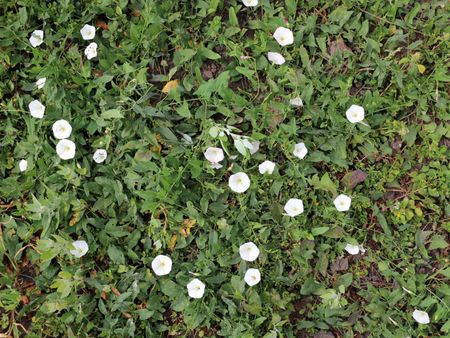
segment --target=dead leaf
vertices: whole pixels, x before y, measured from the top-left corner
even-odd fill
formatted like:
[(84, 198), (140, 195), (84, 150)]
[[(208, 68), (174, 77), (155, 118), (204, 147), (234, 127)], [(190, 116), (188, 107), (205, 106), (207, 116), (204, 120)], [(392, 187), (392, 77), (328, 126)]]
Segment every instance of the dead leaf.
[(329, 54), (332, 56), (334, 56), (338, 50), (342, 52), (346, 50), (352, 52), (352, 51), (345, 43), (342, 39), (337, 39), (339, 40), (332, 41), (329, 46)]
[(172, 90), (176, 88), (177, 88), (179, 83), (177, 79), (176, 80), (172, 80), (166, 83), (162, 90), (163, 93), (168, 93)]
[(168, 246), (170, 250), (174, 250), (175, 247), (177, 242), (177, 234), (173, 234), (171, 238)]
[(190, 234), (190, 229), (196, 225), (196, 220), (194, 219), (185, 219), (183, 222), (184, 227), (181, 228), (181, 233), (183, 237), (188, 237)]
[(105, 299), (106, 301), (107, 295), (105, 291), (102, 291), (101, 293), (101, 297), (104, 301)]
[(341, 181), (344, 186), (348, 189), (352, 189), (357, 185), (365, 181), (368, 176), (368, 174), (367, 173), (359, 169), (348, 173), (343, 177)]
[(332, 265), (330, 269), (332, 273), (334, 273), (340, 271), (346, 271), (348, 268), (348, 259), (346, 258), (338, 258)]
[(120, 296), (121, 294), (119, 290), (113, 286), (109, 287), (111, 288), (111, 290), (115, 295)]
[(105, 22), (100, 20), (96, 22), (96, 26), (104, 30), (109, 30), (108, 24)]

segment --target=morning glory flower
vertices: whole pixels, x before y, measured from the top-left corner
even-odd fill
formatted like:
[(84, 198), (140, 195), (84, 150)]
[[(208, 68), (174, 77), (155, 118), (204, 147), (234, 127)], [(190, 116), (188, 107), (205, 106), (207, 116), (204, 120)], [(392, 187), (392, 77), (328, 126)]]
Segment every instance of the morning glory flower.
[(71, 133), (72, 129), (72, 128), (69, 122), (63, 119), (62, 119), (55, 122), (52, 127), (53, 133), (55, 138), (58, 139), (65, 139), (69, 137)]
[(300, 159), (302, 159), (307, 155), (308, 151), (304, 143), (302, 142), (295, 144), (293, 154), (296, 157)]
[(96, 31), (95, 27), (87, 24), (85, 24), (80, 31), (81, 34), (83, 39), (86, 40), (91, 40), (95, 37), (95, 33)]
[(28, 105), (31, 116), (41, 119), (44, 115), (46, 107), (38, 100), (33, 100), (33, 101), (28, 104), (30, 105)]
[(245, 6), (248, 7), (253, 7), (258, 5), (258, 0), (244, 0), (242, 1)]
[(241, 259), (251, 262), (256, 260), (258, 257), (260, 252), (257, 246), (252, 242), (249, 242), (242, 244), (239, 249), (239, 252)]
[(169, 274), (171, 270), (172, 266), (172, 261), (170, 257), (163, 255), (157, 255), (153, 260), (151, 264), (151, 266), (153, 270), (156, 275), (161, 276)]
[(22, 159), (19, 163), (19, 168), (21, 172), (22, 172), (26, 171), (28, 167), (28, 163), (27, 160)]
[(338, 211), (348, 211), (350, 207), (351, 203), (351, 199), (349, 196), (342, 194), (340, 194), (335, 198), (334, 203), (335, 206)]
[(224, 153), (222, 149), (221, 148), (213, 147), (208, 147), (206, 151), (204, 153), (205, 158), (210, 162), (212, 168), (216, 169), (220, 169), (222, 166), (219, 162), (223, 160), (224, 158)]
[(259, 270), (254, 268), (251, 268), (247, 270), (244, 277), (244, 281), (250, 286), (253, 286), (259, 283), (261, 279), (261, 274)]
[(88, 60), (89, 60), (97, 56), (97, 49), (98, 45), (94, 42), (92, 42), (86, 47), (85, 52), (84, 52)]
[(64, 139), (62, 139), (57, 143), (56, 147), (56, 151), (59, 157), (64, 160), (68, 160), (74, 158), (75, 154), (76, 147), (74, 142), (70, 140)]
[(302, 99), (298, 96), (294, 98), (289, 101), (291, 105), (298, 107), (303, 107), (303, 103)]
[(104, 149), (97, 149), (94, 154), (93, 156), (93, 160), (97, 163), (101, 163), (104, 162), (107, 157), (107, 151)]
[(429, 316), (427, 312), (415, 309), (412, 315), (415, 320), (420, 324), (429, 324), (430, 322), (430, 320)]
[(278, 27), (274, 33), (273, 36), (278, 43), (282, 46), (290, 45), (294, 42), (293, 33), (290, 29), (282, 27)]
[(264, 174), (267, 173), (270, 175), (272, 174), (275, 168), (275, 163), (271, 161), (267, 160), (265, 161), (259, 165), (258, 169), (259, 169), (260, 174)]
[(197, 299), (202, 298), (204, 294), (205, 290), (205, 284), (199, 280), (200, 279), (195, 278), (187, 284), (187, 288), (189, 297)]
[(42, 44), (43, 42), (44, 32), (41, 30), (34, 30), (29, 39), (30, 43), (31, 43), (32, 47), (36, 47)]
[(365, 114), (364, 113), (364, 108), (360, 106), (356, 105), (351, 105), (349, 109), (346, 112), (346, 116), (349, 121), (354, 124), (355, 123), (361, 122), (364, 118)]
[(45, 77), (43, 78), (38, 78), (38, 79), (35, 84), (36, 84), (36, 85), (38, 89), (42, 89), (44, 86), (46, 82), (46, 78)]
[(229, 177), (229, 186), (231, 190), (238, 193), (242, 193), (246, 191), (250, 186), (250, 180), (247, 174), (243, 172), (239, 172), (235, 174), (234, 174)]
[(345, 251), (352, 255), (356, 255), (359, 254), (360, 250), (360, 247), (358, 245), (346, 244)]
[(267, 52), (268, 60), (274, 64), (279, 65), (281, 65), (285, 63), (285, 58), (280, 53), (274, 52)]
[(294, 217), (299, 215), (304, 212), (304, 208), (302, 200), (294, 198), (288, 200), (284, 207), (285, 212), (291, 217)]
[(83, 256), (88, 252), (89, 248), (89, 247), (86, 241), (82, 240), (79, 240), (72, 242), (72, 246), (75, 248), (69, 251), (74, 256), (78, 258), (82, 257)]

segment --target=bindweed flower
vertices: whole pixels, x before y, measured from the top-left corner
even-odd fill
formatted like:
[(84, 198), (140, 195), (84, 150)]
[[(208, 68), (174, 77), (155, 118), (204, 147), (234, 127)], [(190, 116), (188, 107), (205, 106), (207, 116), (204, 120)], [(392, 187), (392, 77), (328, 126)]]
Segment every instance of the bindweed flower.
[(82, 240), (79, 240), (72, 242), (72, 246), (75, 248), (69, 251), (74, 256), (78, 258), (82, 257), (83, 256), (88, 252), (89, 248), (89, 247), (86, 241)]
[(346, 112), (346, 116), (349, 121), (354, 124), (355, 123), (361, 122), (364, 118), (365, 116), (364, 112), (364, 108), (360, 106), (356, 105), (351, 105), (349, 109)]
[(153, 260), (151, 264), (151, 266), (153, 270), (156, 275), (161, 276), (169, 274), (171, 270), (172, 266), (172, 261), (170, 257), (163, 255), (157, 255)]
[(304, 143), (302, 142), (300, 143), (295, 144), (293, 154), (296, 157), (300, 159), (302, 159), (307, 155), (308, 151)]
[(95, 27), (87, 24), (86, 24), (81, 28), (80, 32), (84, 40), (91, 40), (95, 37), (95, 33), (96, 31)]
[(199, 280), (200, 279), (195, 278), (187, 284), (187, 288), (189, 297), (197, 299), (202, 298), (204, 294), (205, 290), (205, 284)]
[(294, 217), (299, 215), (304, 212), (304, 208), (302, 200), (294, 198), (288, 200), (284, 207), (285, 212), (291, 217)]
[(69, 122), (63, 119), (62, 119), (55, 122), (52, 127), (53, 133), (55, 138), (58, 139), (65, 139), (69, 137), (71, 133), (72, 129), (72, 128)]
[(271, 63), (272, 61), (272, 64), (281, 65), (285, 63), (285, 58), (280, 53), (274, 52), (269, 52), (267, 53), (268, 59)]
[(251, 268), (247, 270), (244, 277), (245, 282), (250, 286), (253, 286), (259, 283), (261, 279), (261, 274), (259, 270), (254, 268)]
[(273, 36), (278, 43), (282, 46), (290, 45), (294, 42), (293, 33), (291, 30), (283, 27), (278, 27), (274, 33)]
[(28, 167), (28, 163), (27, 160), (22, 159), (19, 163), (19, 170), (22, 172), (26, 171)]
[(28, 104), (30, 105), (28, 105), (31, 116), (41, 119), (44, 115), (46, 107), (38, 100), (33, 100), (33, 101)]
[(430, 319), (428, 314), (427, 312), (415, 309), (412, 315), (415, 320), (420, 324), (428, 324), (430, 323)]
[(356, 255), (359, 254), (360, 250), (363, 253), (366, 251), (361, 247), (359, 245), (355, 245), (349, 244), (347, 243), (344, 249), (350, 254), (352, 255)]
[(260, 145), (260, 141), (255, 141), (251, 142), (252, 147), (249, 151), (251, 155), (256, 154), (254, 153), (258, 152)]
[(349, 196), (342, 194), (340, 194), (335, 198), (334, 203), (335, 206), (338, 211), (348, 211), (351, 205), (351, 199)]
[(45, 77), (43, 78), (38, 78), (38, 79), (35, 84), (36, 84), (36, 85), (38, 89), (42, 89), (44, 86), (46, 82), (46, 78)]
[(291, 105), (298, 107), (303, 107), (303, 102), (302, 100), (299, 96), (294, 98), (289, 101)]
[(104, 149), (97, 149), (93, 155), (93, 159), (96, 163), (100, 163), (104, 162), (107, 157), (107, 151)]
[(258, 5), (258, 0), (242, 0), (243, 4), (247, 7), (254, 7)]
[(36, 30), (34, 31), (33, 31), (29, 39), (30, 43), (33, 46), (31, 47), (36, 47), (42, 44), (43, 43), (44, 33), (42, 30)]
[(238, 193), (242, 193), (246, 191), (250, 186), (250, 180), (247, 174), (243, 172), (239, 172), (235, 174), (234, 174), (229, 177), (229, 186), (231, 190)]
[(259, 165), (258, 169), (259, 169), (260, 174), (264, 174), (267, 173), (270, 175), (272, 174), (275, 168), (275, 163), (268, 160), (265, 161)]
[(86, 48), (84, 53), (86, 56), (88, 60), (89, 60), (97, 56), (97, 49), (98, 45), (94, 42), (91, 42)]
[(220, 169), (222, 166), (219, 162), (223, 160), (224, 158), (224, 153), (222, 149), (221, 148), (213, 147), (208, 147), (206, 151), (204, 153), (205, 158), (210, 162), (212, 168), (215, 169)]
[(64, 160), (68, 160), (74, 158), (75, 154), (76, 147), (74, 142), (70, 140), (64, 139), (62, 139), (57, 143), (56, 147), (56, 151), (59, 157)]
[(239, 249), (239, 252), (241, 259), (251, 262), (256, 260), (258, 257), (260, 252), (257, 246), (252, 242), (249, 242), (242, 244)]

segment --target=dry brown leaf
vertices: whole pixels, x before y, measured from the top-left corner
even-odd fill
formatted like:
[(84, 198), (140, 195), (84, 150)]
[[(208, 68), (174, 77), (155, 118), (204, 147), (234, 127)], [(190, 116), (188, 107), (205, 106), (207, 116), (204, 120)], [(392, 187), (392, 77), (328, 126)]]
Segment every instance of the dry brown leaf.
[(172, 80), (168, 82), (167, 82), (163, 88), (162, 91), (164, 93), (168, 93), (173, 89), (177, 88), (179, 83), (178, 80)]

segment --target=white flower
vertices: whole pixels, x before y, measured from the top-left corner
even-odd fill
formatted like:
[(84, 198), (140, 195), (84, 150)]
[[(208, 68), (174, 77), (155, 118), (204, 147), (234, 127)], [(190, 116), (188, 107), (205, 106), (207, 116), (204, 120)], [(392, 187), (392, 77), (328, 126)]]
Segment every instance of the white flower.
[(430, 320), (429, 316), (427, 312), (415, 309), (412, 315), (415, 320), (420, 324), (429, 324), (430, 322)]
[(81, 34), (83, 39), (86, 40), (90, 40), (94, 38), (95, 36), (95, 31), (96, 31), (95, 27), (87, 24), (85, 24), (80, 31)]
[(243, 172), (239, 172), (235, 174), (234, 174), (229, 177), (229, 186), (234, 192), (241, 193), (245, 192), (250, 186), (250, 180), (247, 174)]
[(344, 248), (348, 253), (352, 255), (356, 255), (359, 254), (360, 250), (360, 247), (358, 245), (346, 244), (346, 247)]
[(242, 244), (239, 249), (239, 252), (241, 259), (251, 262), (255, 260), (256, 260), (259, 255), (260, 252), (257, 246), (252, 242), (249, 242)]
[(253, 7), (258, 5), (258, 0), (242, 0), (243, 4), (247, 7)]
[(26, 171), (28, 167), (28, 163), (27, 160), (22, 159), (19, 163), (19, 168), (21, 172), (22, 172)]
[(153, 260), (151, 264), (153, 270), (156, 275), (161, 276), (169, 274), (171, 270), (172, 266), (172, 261), (170, 257), (163, 255), (157, 255)]
[(56, 151), (58, 155), (61, 159), (66, 160), (74, 158), (75, 154), (76, 147), (74, 142), (71, 141), (66, 139), (63, 139), (58, 142), (56, 146)]
[(303, 107), (303, 103), (302, 99), (298, 96), (290, 100), (290, 104), (297, 107)]
[(260, 145), (260, 141), (254, 141), (252, 142), (251, 143), (252, 147), (253, 148), (249, 149), (251, 155), (255, 154), (259, 149)]
[(36, 47), (42, 44), (43, 42), (44, 32), (41, 30), (34, 30), (29, 39), (30, 43), (31, 43), (32, 47)]
[(293, 154), (296, 157), (300, 159), (303, 159), (306, 155), (308, 152), (308, 151), (304, 143), (303, 142), (295, 144)]
[(35, 84), (36, 84), (36, 85), (38, 89), (42, 89), (44, 86), (46, 82), (46, 78), (45, 77), (43, 78), (38, 78), (38, 79)]
[(200, 279), (195, 278), (187, 284), (188, 295), (192, 298), (194, 298), (198, 299), (203, 297), (205, 289), (205, 284), (199, 280)]
[(246, 271), (244, 279), (246, 283), (250, 286), (253, 286), (259, 283), (261, 279), (261, 274), (259, 270), (254, 268), (251, 268)]
[(364, 118), (364, 108), (360, 106), (356, 105), (351, 105), (349, 109), (346, 112), (346, 116), (348, 120), (352, 123), (356, 123), (361, 122)]
[(259, 171), (262, 175), (263, 174), (267, 173), (271, 175), (273, 172), (275, 168), (275, 163), (268, 160), (265, 161), (259, 165)]
[(282, 27), (278, 27), (274, 33), (273, 36), (278, 43), (282, 46), (284, 46), (292, 44), (294, 40), (293, 36), (293, 32), (289, 29)]
[(94, 42), (91, 42), (86, 48), (84, 53), (86, 56), (88, 60), (89, 60), (97, 56), (97, 49), (98, 45)]
[(65, 139), (69, 137), (71, 133), (72, 129), (72, 128), (69, 122), (63, 119), (62, 119), (55, 122), (52, 127), (53, 133), (55, 138), (58, 139)]
[(44, 115), (46, 107), (38, 100), (33, 100), (33, 101), (29, 103), (28, 107), (30, 112), (33, 117), (41, 119)]
[(219, 163), (210, 163), (211, 168), (215, 169), (219, 169), (223, 167), (224, 166)]
[(83, 256), (88, 252), (89, 248), (89, 247), (86, 241), (82, 240), (78, 240), (71, 243), (74, 248), (73, 250), (70, 250), (70, 253), (76, 257), (79, 258)]
[(335, 198), (334, 203), (335, 206), (338, 211), (348, 211), (350, 207), (351, 203), (351, 199), (349, 196), (342, 194), (340, 194)]
[(211, 167), (215, 169), (219, 169), (223, 166), (222, 165), (218, 163), (224, 159), (224, 153), (222, 149), (221, 148), (213, 147), (208, 147), (206, 151), (204, 153), (205, 158), (211, 163)]
[(285, 59), (280, 53), (274, 52), (268, 52), (267, 57), (268, 55), (268, 60), (274, 64), (279, 65), (281, 65), (285, 63)]
[(294, 198), (288, 200), (284, 207), (285, 212), (291, 217), (294, 217), (303, 213), (304, 209), (303, 203), (302, 200)]
[(107, 157), (107, 151), (104, 149), (97, 149), (94, 154), (93, 156), (93, 160), (97, 163), (101, 163), (104, 162)]

